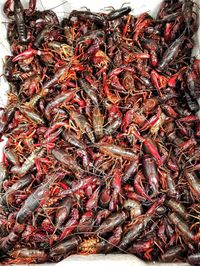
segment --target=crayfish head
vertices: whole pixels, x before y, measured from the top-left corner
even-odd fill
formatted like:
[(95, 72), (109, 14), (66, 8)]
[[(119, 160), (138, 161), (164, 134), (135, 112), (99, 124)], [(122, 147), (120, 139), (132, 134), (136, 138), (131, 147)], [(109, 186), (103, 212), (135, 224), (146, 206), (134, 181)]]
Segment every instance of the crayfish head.
[(92, 58), (94, 64), (98, 66), (97, 67), (106, 69), (107, 68), (110, 61), (110, 60), (106, 54), (107, 53), (102, 52), (104, 51), (98, 50), (95, 54), (93, 58), (93, 60)]

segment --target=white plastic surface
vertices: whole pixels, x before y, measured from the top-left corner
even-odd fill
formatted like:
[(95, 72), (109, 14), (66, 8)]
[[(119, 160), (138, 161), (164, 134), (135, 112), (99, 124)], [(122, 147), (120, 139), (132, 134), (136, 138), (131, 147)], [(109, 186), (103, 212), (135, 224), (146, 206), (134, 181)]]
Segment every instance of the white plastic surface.
[[(52, 265), (61, 266), (106, 266), (142, 266), (148, 265), (144, 262), (132, 255), (114, 254), (109, 255), (89, 255), (85, 256), (77, 255), (72, 255), (66, 259), (56, 264), (53, 263), (49, 265), (48, 263), (40, 264), (42, 266), (54, 266)], [(93, 11), (106, 11), (106, 7), (112, 6), (116, 9), (121, 7), (126, 1), (124, 0), (79, 0), (50, 0), (52, 1), (44, 0), (37, 0), (37, 9), (41, 10), (48, 9), (53, 9), (61, 19), (64, 16), (68, 16), (71, 10), (75, 9), (82, 10), (86, 7)], [(137, 15), (144, 12), (149, 12), (153, 17), (157, 13), (161, 0), (128, 0), (126, 4), (132, 6), (132, 14)], [(0, 0), (0, 68), (0, 76), (3, 72), (2, 67), (3, 59), (5, 56), (10, 54), (9, 46), (6, 39), (6, 22), (7, 20), (2, 11), (2, 7), (5, 1), (6, 0)], [(8, 85), (2, 75), (0, 78), (0, 107), (5, 106), (7, 99), (6, 93), (8, 89)], [(193, 54), (200, 58), (200, 49), (199, 45), (200, 41), (200, 29), (196, 37), (196, 46), (193, 51)], [(179, 265), (184, 266), (189, 265), (184, 263), (183, 264), (171, 263), (157, 263), (153, 262), (148, 264), (149, 265), (162, 266), (175, 266)], [(2, 154), (2, 149), (6, 142), (0, 142), (0, 161)], [(29, 0), (21, 0), (25, 7), (27, 6)], [(196, 1), (200, 7), (200, 0), (196, 0)]]
[(97, 254), (95, 255), (84, 255), (86, 256), (80, 255), (72, 255), (67, 258), (64, 260), (56, 264), (56, 266), (78, 266), (76, 265), (83, 266), (188, 266), (188, 264), (184, 263), (161, 263), (157, 262), (157, 263), (154, 262), (150, 263), (146, 263), (136, 257), (132, 255), (125, 254), (119, 255), (121, 254), (113, 254), (105, 255), (101, 254)]

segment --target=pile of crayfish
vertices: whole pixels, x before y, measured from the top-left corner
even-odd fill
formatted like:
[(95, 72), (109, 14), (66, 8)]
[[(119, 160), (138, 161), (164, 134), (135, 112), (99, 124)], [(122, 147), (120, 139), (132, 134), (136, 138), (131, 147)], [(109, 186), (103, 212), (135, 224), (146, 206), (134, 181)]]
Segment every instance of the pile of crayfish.
[(30, 0), (27, 10), (19, 0), (7, 0), (2, 8), (8, 20), (7, 37), (12, 55), (4, 58), (4, 76), (9, 84), (8, 105), (1, 107), (0, 128), (1, 141), (7, 139), (0, 168), (0, 261), (5, 264), (16, 263), (39, 263), (49, 261), (59, 261), (71, 254), (120, 253), (133, 254), (146, 261), (187, 262), (193, 265), (200, 263), (200, 120), (197, 114), (199, 107), (197, 100), (200, 96), (200, 60), (191, 55), (194, 44), (193, 38), (198, 29), (197, 5), (190, 0), (165, 0), (161, 5), (156, 18), (144, 13), (136, 17), (130, 14), (133, 7), (125, 6), (106, 13), (94, 13), (89, 10), (74, 10), (66, 17), (59, 20), (53, 10), (40, 11), (36, 9), (36, 0)]

